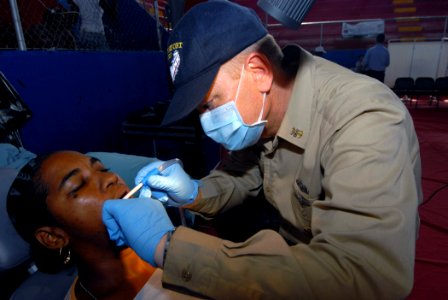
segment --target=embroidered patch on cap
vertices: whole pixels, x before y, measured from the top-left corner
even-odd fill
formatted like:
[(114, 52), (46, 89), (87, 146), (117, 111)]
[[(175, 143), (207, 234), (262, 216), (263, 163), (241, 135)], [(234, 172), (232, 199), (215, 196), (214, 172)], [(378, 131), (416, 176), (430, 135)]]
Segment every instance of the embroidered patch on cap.
[(177, 42), (172, 44), (167, 48), (168, 58), (169, 62), (170, 60), (170, 76), (171, 74), (172, 81), (174, 81), (179, 69), (180, 64), (181, 60), (180, 55), (178, 49), (182, 49), (183, 45), (183, 43), (181, 42)]
[(173, 81), (174, 81), (179, 69), (180, 61), (180, 56), (178, 51), (176, 49), (173, 54), (173, 57), (171, 61), (170, 70), (171, 77)]

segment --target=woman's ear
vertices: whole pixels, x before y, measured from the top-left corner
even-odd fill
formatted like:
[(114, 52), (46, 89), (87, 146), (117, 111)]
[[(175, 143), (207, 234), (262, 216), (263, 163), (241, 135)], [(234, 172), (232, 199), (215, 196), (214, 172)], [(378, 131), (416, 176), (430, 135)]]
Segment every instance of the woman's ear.
[(272, 66), (266, 56), (262, 54), (257, 52), (253, 52), (247, 56), (246, 61), (247, 71), (252, 77), (253, 81), (257, 87), (260, 93), (268, 93), (271, 88), (273, 80), (273, 71)]
[(36, 239), (45, 247), (51, 249), (59, 249), (64, 247), (68, 245), (69, 241), (69, 237), (67, 233), (63, 230), (57, 227), (44, 226), (36, 230), (35, 235)]

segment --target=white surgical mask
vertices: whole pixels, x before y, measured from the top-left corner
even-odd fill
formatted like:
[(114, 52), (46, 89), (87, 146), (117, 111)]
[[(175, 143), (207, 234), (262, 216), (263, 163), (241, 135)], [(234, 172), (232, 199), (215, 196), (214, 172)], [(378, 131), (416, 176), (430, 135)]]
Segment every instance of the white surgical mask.
[(205, 133), (208, 136), (218, 143), (222, 144), (227, 150), (240, 150), (255, 144), (260, 138), (267, 120), (261, 120), (263, 114), (266, 97), (266, 93), (263, 93), (263, 104), (257, 121), (250, 125), (246, 124), (243, 120), (236, 106), (242, 78), (244, 73), (244, 66), (243, 66), (235, 98), (236, 99), (200, 115), (201, 124)]

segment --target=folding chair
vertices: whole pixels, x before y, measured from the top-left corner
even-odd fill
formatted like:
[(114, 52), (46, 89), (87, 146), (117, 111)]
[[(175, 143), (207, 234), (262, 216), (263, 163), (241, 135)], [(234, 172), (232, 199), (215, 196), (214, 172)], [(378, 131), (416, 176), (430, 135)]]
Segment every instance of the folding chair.
[(413, 95), (416, 96), (416, 101), (417, 99), (415, 106), (417, 109), (419, 101), (423, 96), (427, 100), (429, 105), (432, 105), (433, 99), (434, 101), (435, 87), (435, 80), (431, 77), (418, 77), (415, 81), (414, 88), (412, 92)]
[(411, 101), (410, 94), (414, 88), (414, 79), (411, 77), (400, 77), (395, 80), (395, 81), (394, 85), (392, 89), (398, 97), (402, 100), (404, 104), (410, 103), (411, 105)]
[(439, 102), (444, 100), (441, 98), (444, 97), (448, 97), (448, 77), (440, 77), (436, 79), (435, 84), (435, 98), (436, 104), (438, 109), (439, 107)]

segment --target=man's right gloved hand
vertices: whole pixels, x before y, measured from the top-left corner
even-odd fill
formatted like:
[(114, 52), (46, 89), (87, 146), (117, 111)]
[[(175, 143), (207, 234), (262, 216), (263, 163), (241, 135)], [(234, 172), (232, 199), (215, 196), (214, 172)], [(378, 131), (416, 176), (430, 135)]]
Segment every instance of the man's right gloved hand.
[(102, 218), (111, 239), (119, 246), (128, 245), (143, 259), (155, 267), (155, 260), (154, 256), (158, 245), (164, 235), (170, 231), (174, 230), (174, 227), (162, 204), (156, 200), (145, 198), (136, 198), (132, 199), (123, 199), (109, 200), (105, 201), (102, 211)]
[(157, 195), (157, 193), (163, 192), (167, 194), (168, 198), (168, 204), (172, 206), (182, 206), (193, 202), (196, 198), (198, 194), (198, 181), (191, 179), (189, 175), (185, 172), (180, 164), (174, 164), (163, 170), (162, 174), (158, 174), (146, 176), (152, 171), (160, 166), (165, 161), (155, 161), (140, 170), (135, 179), (135, 183), (137, 184), (143, 181), (144, 185), (139, 195), (143, 197), (148, 194), (147, 188), (151, 190), (153, 195)]

